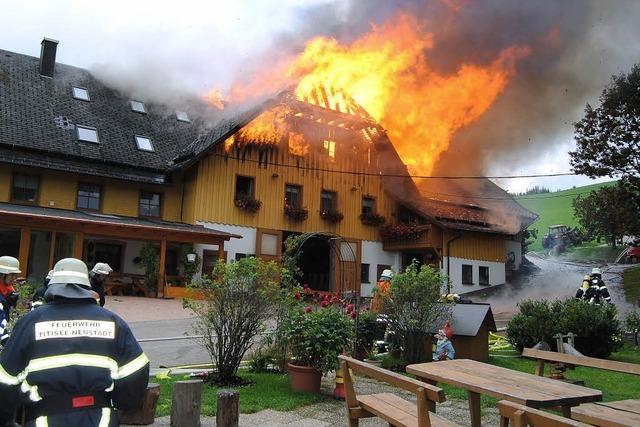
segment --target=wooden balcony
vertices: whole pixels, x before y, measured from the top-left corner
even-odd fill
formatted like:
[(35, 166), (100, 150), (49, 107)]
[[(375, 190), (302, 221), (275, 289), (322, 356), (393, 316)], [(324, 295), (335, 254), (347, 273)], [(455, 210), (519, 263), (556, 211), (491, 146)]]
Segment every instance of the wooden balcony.
[(383, 239), (383, 249), (387, 251), (421, 250), (431, 248), (442, 248), (442, 234), (441, 230), (431, 224), (427, 224), (416, 226), (416, 230), (419, 232), (419, 236), (415, 239), (393, 240), (387, 239)]

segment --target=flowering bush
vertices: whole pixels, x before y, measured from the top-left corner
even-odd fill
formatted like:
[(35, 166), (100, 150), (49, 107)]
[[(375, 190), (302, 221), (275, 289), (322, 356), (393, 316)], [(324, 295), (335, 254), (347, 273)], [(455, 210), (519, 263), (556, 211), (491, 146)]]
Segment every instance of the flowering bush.
[(379, 226), (385, 223), (386, 219), (384, 216), (374, 213), (363, 213), (360, 215), (360, 219), (363, 224), (373, 226)]
[(259, 211), (262, 205), (261, 201), (252, 197), (243, 197), (241, 198), (235, 199), (234, 204), (239, 208), (243, 210), (248, 212), (255, 213)]
[(292, 363), (301, 366), (313, 367), (324, 374), (338, 367), (338, 356), (346, 349), (350, 348), (354, 333), (354, 327), (351, 319), (356, 317), (355, 307), (340, 298), (338, 294), (329, 294), (321, 295), (313, 291), (307, 285), (302, 289), (294, 290), (293, 303), (282, 325), (282, 331), (287, 340), (290, 353), (292, 357)]
[(320, 213), (321, 218), (329, 222), (336, 223), (341, 221), (344, 217), (343, 213), (337, 210), (321, 210)]
[(386, 241), (411, 241), (418, 240), (421, 236), (423, 231), (419, 229), (417, 225), (413, 224), (408, 225), (406, 224), (399, 224), (397, 225), (388, 225), (380, 228), (379, 232), (382, 239)]
[(306, 209), (293, 206), (285, 204), (284, 208), (284, 212), (285, 216), (294, 221), (303, 221), (307, 219), (308, 215), (308, 210)]

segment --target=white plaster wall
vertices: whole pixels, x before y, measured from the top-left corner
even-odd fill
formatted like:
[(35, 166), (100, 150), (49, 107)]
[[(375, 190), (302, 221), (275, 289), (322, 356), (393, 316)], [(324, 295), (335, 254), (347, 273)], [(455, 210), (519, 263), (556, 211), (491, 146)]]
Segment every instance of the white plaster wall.
[(133, 261), (136, 257), (138, 257), (141, 249), (145, 242), (141, 241), (126, 241), (125, 244), (123, 266), (124, 273), (135, 274), (144, 274), (144, 269), (140, 266), (136, 265)]
[(515, 269), (518, 270), (522, 263), (522, 249), (521, 242), (510, 240), (506, 240), (506, 248), (507, 256), (512, 251), (515, 255)]
[[(255, 255), (256, 251), (256, 238), (257, 230), (254, 228), (229, 225), (216, 223), (202, 222), (197, 223), (207, 228), (213, 229), (242, 236), (242, 239), (233, 238), (225, 242), (224, 246), (227, 253), (227, 259), (229, 262), (235, 259), (237, 253), (240, 253), (250, 255)], [(212, 250), (216, 250), (218, 249), (217, 245), (197, 245), (196, 250), (201, 257), (203, 249)]]
[[(492, 286), (504, 284), (506, 280), (506, 271), (504, 263), (465, 259), (461, 258), (451, 257), (450, 259), (451, 263), (449, 271), (449, 277), (452, 287), (450, 292), (461, 294), (474, 291)], [(473, 273), (473, 285), (466, 284), (462, 284), (462, 264), (472, 265)], [(489, 285), (479, 285), (479, 266), (489, 266)], [(443, 274), (447, 272), (447, 257), (444, 260)]]
[(377, 265), (391, 265), (393, 270), (397, 273), (400, 269), (401, 261), (400, 253), (396, 252), (384, 251), (382, 243), (373, 241), (362, 241), (361, 263), (365, 264), (369, 264), (369, 275), (370, 283), (361, 283), (361, 295), (365, 297), (370, 297), (377, 281), (376, 272), (377, 274)]

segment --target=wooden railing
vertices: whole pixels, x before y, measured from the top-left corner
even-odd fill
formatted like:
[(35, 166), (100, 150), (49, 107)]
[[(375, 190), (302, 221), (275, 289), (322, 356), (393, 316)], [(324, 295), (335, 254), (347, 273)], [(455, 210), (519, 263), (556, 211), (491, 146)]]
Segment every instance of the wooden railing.
[(384, 250), (392, 251), (403, 250), (438, 248), (442, 246), (441, 238), (435, 235), (436, 231), (430, 223), (425, 225), (418, 225), (414, 227), (419, 234), (417, 239), (404, 240), (398, 239), (383, 239), (383, 246)]

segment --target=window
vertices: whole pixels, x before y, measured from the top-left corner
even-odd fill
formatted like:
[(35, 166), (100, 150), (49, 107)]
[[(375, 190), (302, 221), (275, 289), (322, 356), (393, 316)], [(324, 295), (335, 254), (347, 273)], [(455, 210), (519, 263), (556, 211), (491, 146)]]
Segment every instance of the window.
[(72, 94), (73, 98), (80, 100), (86, 101), (90, 101), (90, 99), (89, 94), (87, 89), (75, 86), (72, 86)]
[(12, 200), (16, 201), (31, 202), (35, 203), (38, 195), (39, 178), (36, 176), (16, 174), (13, 176), (12, 191)]
[(479, 269), (479, 284), (482, 285), (489, 285), (490, 283), (489, 271), (489, 267), (487, 266), (480, 266)]
[(362, 262), (361, 267), (361, 283), (370, 283), (370, 265)]
[(322, 190), (321, 195), (321, 204), (320, 208), (321, 212), (328, 211), (335, 211), (337, 207), (337, 193), (332, 191)]
[(254, 178), (250, 177), (240, 176), (236, 176), (235, 198), (236, 200), (245, 199), (254, 197), (254, 192), (255, 182)]
[(96, 128), (78, 125), (76, 127), (78, 140), (81, 141), (95, 143), (99, 143), (98, 133)]
[(286, 184), (285, 187), (285, 204), (294, 208), (301, 208), (302, 202), (302, 187), (298, 185), (294, 185)]
[(183, 111), (176, 111), (176, 118), (178, 121), (190, 123), (191, 122), (189, 118), (187, 113)]
[(140, 197), (139, 206), (139, 216), (156, 217), (161, 217), (161, 194), (157, 193), (147, 192), (142, 192)]
[(99, 185), (91, 184), (85, 184), (81, 183), (78, 188), (77, 199), (77, 208), (80, 209), (96, 210), (100, 210), (101, 188)]
[(324, 141), (323, 145), (327, 152), (330, 158), (335, 158), (335, 148), (336, 144), (335, 141), (324, 140)]
[(144, 103), (139, 101), (130, 101), (130, 104), (132, 111), (140, 113), (145, 114), (147, 113), (146, 108)]
[(239, 261), (241, 259), (252, 256), (254, 255), (242, 253), (236, 253), (235, 256), (235, 261)]
[(473, 284), (473, 266), (464, 264), (462, 266), (462, 284)]
[(375, 213), (375, 199), (370, 197), (364, 197), (363, 196), (362, 201), (361, 213), (365, 215), (370, 215)]
[(138, 149), (144, 151), (148, 151), (153, 152), (154, 150), (151, 140), (149, 137), (136, 135), (135, 138)]

